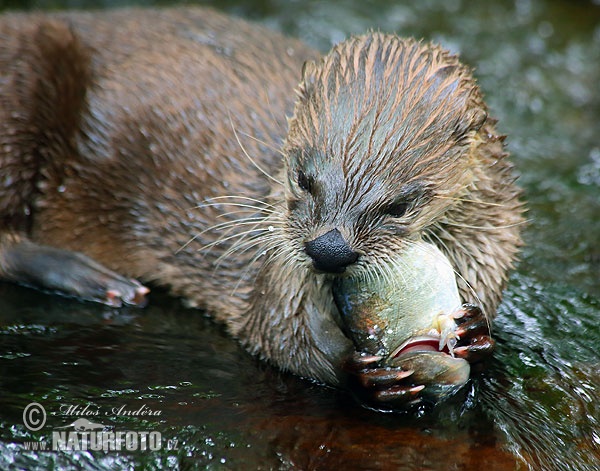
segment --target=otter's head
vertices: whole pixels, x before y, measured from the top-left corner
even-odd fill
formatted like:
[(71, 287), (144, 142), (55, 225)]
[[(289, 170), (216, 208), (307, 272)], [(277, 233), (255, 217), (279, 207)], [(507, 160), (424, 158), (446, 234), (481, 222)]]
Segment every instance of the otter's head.
[(299, 95), (285, 145), (286, 166), (285, 195), (289, 222), (286, 231), (300, 262), (320, 272), (339, 274), (381, 260), (392, 251), (402, 250), (407, 241), (425, 236), (473, 180), (469, 149), (486, 117), (485, 107), (470, 73), (456, 58), (438, 47), (389, 35), (374, 33), (347, 41), (336, 47), (318, 63), (306, 63)]
[[(306, 64), (284, 148), (283, 186), (272, 191), (267, 242), (274, 248), (256, 279), (258, 285), (244, 329), (248, 344), (265, 357), (301, 375), (333, 383), (340, 380), (348, 355), (361, 346), (351, 342), (347, 333), (371, 335), (369, 317), (353, 331), (337, 302), (371, 276), (380, 277), (384, 285), (398, 273), (386, 271), (390, 261), (421, 239), (438, 247), (459, 275), (456, 282), (462, 302), (475, 301), (485, 311), (495, 310), (519, 241), (517, 226), (522, 222), (518, 193), (500, 138), (494, 133), (494, 120), (487, 120), (486, 108), (469, 70), (455, 57), (435, 46), (376, 33), (345, 40), (318, 62)], [(346, 275), (359, 283), (336, 291)], [(354, 315), (353, 302), (344, 312)], [(399, 327), (412, 333), (412, 324)]]

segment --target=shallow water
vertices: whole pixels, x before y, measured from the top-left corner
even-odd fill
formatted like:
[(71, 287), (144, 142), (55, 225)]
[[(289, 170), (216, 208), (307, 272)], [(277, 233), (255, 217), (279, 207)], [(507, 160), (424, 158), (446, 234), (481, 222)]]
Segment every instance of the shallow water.
[[(527, 246), (494, 326), (498, 349), (489, 369), (475, 377), (466, 395), (422, 416), (383, 414), (361, 408), (346, 394), (285, 375), (255, 361), (204, 316), (154, 292), (149, 308), (114, 310), (0, 284), (0, 469), (163, 469), (327, 469), (341, 467), (349, 469), (463, 470), (486, 469), (596, 470), (600, 468), (600, 136), (600, 5), (585, 1), (533, 0), (470, 2), (465, 0), (290, 2), (272, 0), (268, 2), (212, 1), (226, 11), (255, 19), (304, 39), (324, 51), (347, 35), (373, 28), (433, 39), (456, 51), (475, 71), (502, 132), (509, 134), (508, 146), (519, 169), (529, 204)], [(52, 431), (69, 424), (77, 417), (64, 413), (70, 404), (100, 413), (87, 418), (115, 429), (161, 431), (166, 446), (157, 452), (36, 452), (25, 450), (25, 441), (49, 441)], [(47, 423), (39, 432), (28, 431), (23, 424), (23, 408), (36, 400), (48, 411)], [(2, 7), (110, 6), (123, 2), (37, 1), (0, 3)], [(125, 416), (111, 409), (137, 410), (144, 405), (159, 416)]]

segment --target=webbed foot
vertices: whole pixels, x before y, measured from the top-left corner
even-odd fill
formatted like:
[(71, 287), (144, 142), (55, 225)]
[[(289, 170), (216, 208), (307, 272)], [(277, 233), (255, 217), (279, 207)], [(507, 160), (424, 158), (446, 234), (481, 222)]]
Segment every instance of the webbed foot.
[(98, 302), (114, 307), (119, 307), (124, 304), (139, 306), (143, 306), (146, 301), (145, 296), (150, 290), (134, 279), (126, 278), (96, 262), (92, 259), (78, 252), (59, 249), (26, 241), (21, 242), (4, 248), (0, 255), (0, 275), (5, 279), (21, 283), (30, 284), (49, 290), (54, 290), (86, 300)]

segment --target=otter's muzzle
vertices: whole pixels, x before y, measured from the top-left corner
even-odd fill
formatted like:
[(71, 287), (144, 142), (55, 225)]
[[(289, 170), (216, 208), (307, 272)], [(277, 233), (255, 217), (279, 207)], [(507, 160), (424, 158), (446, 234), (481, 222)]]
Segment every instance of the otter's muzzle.
[(353, 251), (337, 228), (332, 230), (318, 237), (311, 241), (305, 243), (305, 251), (311, 258), (316, 269), (320, 271), (331, 273), (343, 273), (346, 267), (356, 262), (359, 255)]

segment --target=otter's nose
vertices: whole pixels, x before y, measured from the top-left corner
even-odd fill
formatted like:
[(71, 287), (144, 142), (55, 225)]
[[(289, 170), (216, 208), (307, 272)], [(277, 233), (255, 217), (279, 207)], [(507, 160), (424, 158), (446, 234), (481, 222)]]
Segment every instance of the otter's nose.
[(348, 265), (350, 265), (358, 260), (358, 254), (352, 250), (337, 228), (332, 230), (322, 235), (311, 241), (305, 243), (305, 252), (312, 258), (315, 268), (321, 271), (332, 273), (342, 273)]

